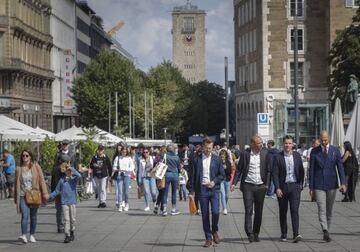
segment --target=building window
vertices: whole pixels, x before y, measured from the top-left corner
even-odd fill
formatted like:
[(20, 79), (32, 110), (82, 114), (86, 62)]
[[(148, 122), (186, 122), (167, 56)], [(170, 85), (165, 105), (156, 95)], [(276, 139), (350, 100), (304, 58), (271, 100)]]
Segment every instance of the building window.
[(256, 1), (258, 0), (252, 0), (253, 2), (253, 7), (252, 5), (253, 11), (253, 16), (255, 19), (256, 15)]
[(77, 44), (78, 48), (77, 48), (79, 52), (80, 52), (85, 55), (88, 56), (90, 55), (90, 49), (89, 45), (88, 45), (82, 41), (78, 39), (77, 40)]
[(356, 8), (360, 6), (360, 0), (345, 0), (345, 7), (349, 7), (353, 8), (354, 7)]
[[(304, 62), (298, 62), (297, 80), (298, 87), (303, 87), (304, 85)], [(294, 62), (290, 62), (290, 85), (288, 85), (294, 87)]]
[(86, 64), (80, 61), (77, 61), (77, 71), (80, 75), (81, 74), (85, 71), (86, 65)]
[(184, 69), (194, 69), (195, 68), (195, 64), (184, 64)]
[(257, 29), (253, 30), (253, 49), (255, 52), (257, 48), (256, 41), (256, 30)]
[(186, 33), (193, 33), (195, 32), (194, 21), (194, 17), (184, 17), (183, 22), (183, 32)]
[(304, 0), (289, 0), (290, 11), (290, 15), (291, 17), (295, 17), (295, 13), (297, 13), (297, 17), (303, 17), (304, 15)]
[(195, 51), (184, 51), (185, 56), (195, 56)]
[[(304, 32), (303, 28), (297, 28), (298, 42), (298, 49), (299, 51), (303, 51), (304, 49)], [(290, 38), (291, 44), (291, 51), (295, 50), (294, 49), (294, 41), (295, 29), (293, 28), (291, 28), (290, 32), (291, 40)]]

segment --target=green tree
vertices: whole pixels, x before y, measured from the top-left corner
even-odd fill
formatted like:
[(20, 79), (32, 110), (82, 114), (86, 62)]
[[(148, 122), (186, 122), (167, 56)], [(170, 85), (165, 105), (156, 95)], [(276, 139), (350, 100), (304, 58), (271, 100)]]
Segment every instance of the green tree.
[(333, 43), (330, 51), (329, 62), (333, 70), (329, 77), (329, 97), (333, 102), (338, 96), (340, 99), (344, 99), (346, 94), (346, 89), (349, 83), (349, 78), (350, 74), (355, 74), (359, 79), (360, 75), (360, 28), (359, 24), (360, 20), (360, 9), (358, 9), (355, 16), (353, 18), (351, 25), (347, 27), (343, 30), (338, 32), (336, 38)]
[[(168, 128), (169, 136), (173, 137), (177, 134), (183, 131), (184, 127), (183, 123), (184, 121), (184, 115), (187, 111), (190, 99), (187, 95), (190, 84), (184, 79), (179, 70), (168, 61), (164, 61), (164, 62), (150, 69), (148, 76), (148, 80), (146, 83), (146, 90), (148, 90), (154, 95), (154, 126), (155, 136), (159, 138), (163, 138), (163, 128)], [(142, 116), (145, 111), (142, 106), (138, 108)]]
[[(112, 98), (111, 106), (112, 116), (112, 125), (115, 117), (115, 104), (114, 93), (118, 91), (118, 111), (120, 116), (119, 127), (125, 129), (128, 133), (128, 93), (138, 94), (143, 84), (143, 79), (139, 72), (131, 62), (108, 50), (102, 50), (90, 63), (86, 68), (82, 76), (75, 80), (73, 90), (73, 97), (76, 103), (81, 125), (88, 127), (97, 126), (102, 129), (107, 129), (108, 125), (109, 101), (109, 94)], [(138, 129), (142, 125), (137, 125)]]
[(81, 154), (81, 164), (85, 165), (83, 166), (88, 166), (92, 158), (95, 154), (95, 152), (97, 148), (97, 144), (90, 138), (86, 139), (88, 140), (82, 141), (80, 142)]
[(47, 137), (46, 137), (42, 143), (41, 146), (41, 166), (43, 170), (49, 173), (50, 173), (53, 168), (55, 162), (55, 158), (58, 150), (56, 141), (54, 139)]
[(225, 91), (223, 87), (215, 83), (210, 83), (207, 81), (202, 81), (197, 83), (192, 86), (188, 95), (191, 96), (191, 102), (188, 110), (184, 118), (186, 127), (184, 133), (183, 131), (183, 136), (187, 136), (195, 134), (218, 135), (225, 126)]

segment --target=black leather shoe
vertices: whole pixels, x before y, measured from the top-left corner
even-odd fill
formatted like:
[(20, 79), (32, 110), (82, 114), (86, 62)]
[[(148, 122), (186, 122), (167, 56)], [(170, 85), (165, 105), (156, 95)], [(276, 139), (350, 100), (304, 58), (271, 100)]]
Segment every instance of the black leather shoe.
[(64, 228), (58, 227), (57, 232), (60, 233), (64, 233)]
[(328, 231), (326, 230), (322, 231), (324, 232), (323, 239), (324, 241), (329, 242), (331, 241), (331, 239)]
[(256, 242), (260, 242), (259, 236), (260, 235), (255, 233), (254, 236), (254, 241)]
[(254, 242), (254, 234), (250, 234), (248, 237), (248, 239), (250, 243)]
[(66, 236), (64, 242), (65, 243), (70, 243), (71, 241), (71, 240), (70, 236)]

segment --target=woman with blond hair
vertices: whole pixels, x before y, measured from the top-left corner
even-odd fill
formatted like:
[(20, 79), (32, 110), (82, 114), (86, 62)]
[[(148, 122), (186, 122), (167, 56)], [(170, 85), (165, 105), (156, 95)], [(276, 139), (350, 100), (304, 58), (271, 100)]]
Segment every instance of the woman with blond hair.
[(37, 215), (38, 209), (40, 205), (32, 205), (27, 202), (26, 194), (36, 191), (36, 192), (40, 192), (41, 198), (41, 204), (45, 203), (48, 196), (48, 193), (43, 174), (42, 170), (38, 163), (34, 161), (32, 153), (27, 150), (23, 150), (20, 156), (20, 165), (17, 167), (15, 175), (15, 202), (18, 213), (21, 213), (21, 229), (22, 233), (20, 237), (19, 236), (19, 241), (26, 243), (28, 242), (27, 236), (28, 232), (28, 225), (29, 213), (30, 215), (30, 233), (29, 242), (35, 243), (36, 241), (34, 235), (36, 230), (37, 220)]

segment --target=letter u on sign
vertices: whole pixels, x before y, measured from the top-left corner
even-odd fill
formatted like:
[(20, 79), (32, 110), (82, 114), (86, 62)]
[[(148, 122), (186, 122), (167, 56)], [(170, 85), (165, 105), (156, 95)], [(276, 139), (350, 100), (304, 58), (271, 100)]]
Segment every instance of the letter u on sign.
[(267, 124), (265, 125), (269, 124), (269, 114), (267, 113), (258, 113), (257, 116), (257, 124)]

